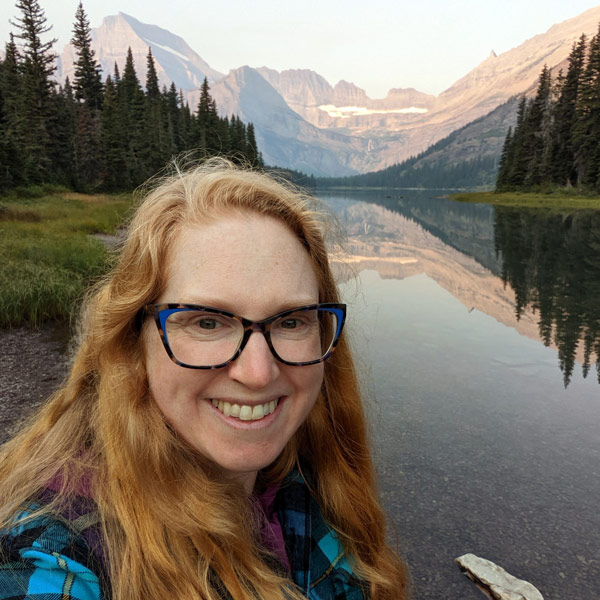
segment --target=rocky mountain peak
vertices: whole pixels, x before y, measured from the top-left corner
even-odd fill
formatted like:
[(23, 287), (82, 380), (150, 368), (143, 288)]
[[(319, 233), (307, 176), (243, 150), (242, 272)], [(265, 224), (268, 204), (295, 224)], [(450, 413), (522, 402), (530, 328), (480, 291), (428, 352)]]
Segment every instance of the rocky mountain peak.
[(264, 67), (256, 69), (286, 100), (293, 107), (298, 103), (316, 106), (324, 103), (328, 103), (330, 98), (333, 94), (333, 90), (330, 84), (320, 75), (314, 71), (307, 69), (291, 69), (280, 72)]
[[(105, 77), (113, 72), (115, 61), (122, 71), (128, 47), (131, 48), (138, 77), (143, 86), (146, 75), (146, 57), (150, 46), (153, 55), (160, 84), (168, 87), (173, 80), (179, 88), (188, 89), (199, 88), (205, 76), (212, 82), (221, 78), (223, 74), (213, 69), (180, 37), (158, 26), (146, 24), (120, 11), (118, 14), (105, 17), (100, 27), (91, 30), (92, 45)], [(68, 76), (73, 80), (75, 52), (72, 44), (67, 44), (60, 57), (57, 74), (58, 80), (63, 81)]]
[(332, 103), (338, 106), (347, 106), (352, 105), (365, 106), (368, 100), (366, 93), (363, 89), (359, 88), (354, 84), (341, 79), (333, 88), (333, 94)]

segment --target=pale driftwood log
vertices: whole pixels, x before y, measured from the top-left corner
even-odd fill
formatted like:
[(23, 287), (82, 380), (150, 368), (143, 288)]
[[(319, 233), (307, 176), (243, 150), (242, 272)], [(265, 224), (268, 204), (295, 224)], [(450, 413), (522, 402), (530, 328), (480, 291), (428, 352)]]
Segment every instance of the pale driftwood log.
[(495, 600), (543, 600), (542, 594), (531, 583), (519, 579), (511, 575), (501, 567), (490, 561), (479, 557), (473, 554), (467, 554), (458, 557), (455, 561), (461, 569), (482, 591)]

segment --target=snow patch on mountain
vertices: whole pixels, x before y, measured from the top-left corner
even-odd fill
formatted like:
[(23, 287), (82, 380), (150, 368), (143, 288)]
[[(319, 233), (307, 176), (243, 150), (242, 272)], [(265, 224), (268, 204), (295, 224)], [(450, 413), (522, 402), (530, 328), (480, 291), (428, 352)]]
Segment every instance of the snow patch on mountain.
[(387, 114), (424, 114), (428, 112), (428, 108), (411, 107), (396, 109), (370, 109), (366, 107), (348, 106), (337, 107), (334, 105), (329, 104), (319, 106), (318, 109), (326, 112), (329, 116), (337, 118), (347, 118), (351, 117), (378, 114), (384, 115)]
[(191, 61), (188, 57), (167, 46), (163, 45), (151, 40), (144, 38), (148, 45), (151, 46), (160, 48), (172, 54), (185, 61)]

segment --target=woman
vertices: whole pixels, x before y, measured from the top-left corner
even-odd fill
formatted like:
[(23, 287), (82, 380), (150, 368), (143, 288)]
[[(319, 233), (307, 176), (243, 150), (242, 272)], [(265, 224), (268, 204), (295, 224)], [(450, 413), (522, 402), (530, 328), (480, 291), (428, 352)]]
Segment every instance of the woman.
[(31, 425), (5, 446), (0, 463), (0, 517), (1, 541), (0, 598), (155, 599), (402, 599), (405, 594), (404, 566), (385, 542), (384, 518), (376, 496), (361, 399), (350, 352), (342, 331), (345, 314), (328, 263), (321, 213), (302, 195), (262, 174), (237, 169), (222, 161), (215, 161), (163, 180), (145, 199), (136, 212), (116, 265), (90, 296), (85, 307), (78, 347), (70, 377)]

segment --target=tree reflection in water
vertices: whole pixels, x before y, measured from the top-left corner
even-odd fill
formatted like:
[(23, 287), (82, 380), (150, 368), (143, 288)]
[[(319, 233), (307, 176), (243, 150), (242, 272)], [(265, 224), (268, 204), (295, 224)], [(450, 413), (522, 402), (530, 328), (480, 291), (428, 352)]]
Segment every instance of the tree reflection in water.
[(566, 388), (572, 376), (578, 351), (583, 351), (583, 376), (587, 376), (594, 361), (600, 384), (600, 213), (596, 211), (554, 212), (537, 209), (519, 209), (496, 207), (494, 224), (496, 253), (502, 260), (502, 279), (512, 287), (516, 296), (516, 315), (518, 320), (527, 306), (539, 314), (539, 330), (545, 345), (555, 343), (558, 348), (560, 366)]

